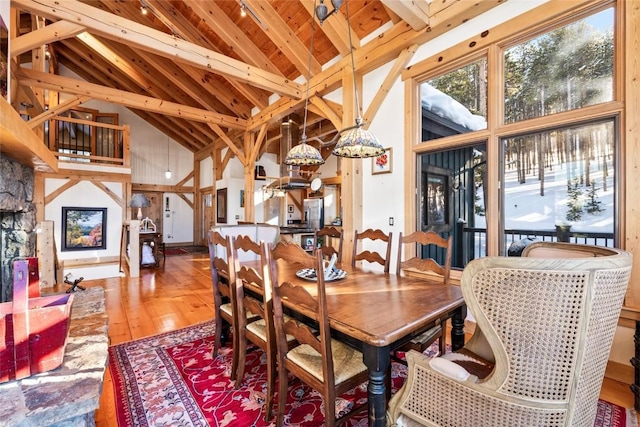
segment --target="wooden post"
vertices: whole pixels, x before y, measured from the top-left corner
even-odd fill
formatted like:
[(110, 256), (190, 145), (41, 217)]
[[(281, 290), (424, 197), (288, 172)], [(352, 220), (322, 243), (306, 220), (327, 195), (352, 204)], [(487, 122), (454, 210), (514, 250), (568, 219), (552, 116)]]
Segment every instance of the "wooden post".
[(55, 242), (53, 234), (54, 221), (41, 221), (39, 227), (40, 231), (37, 237), (37, 255), (39, 263), (40, 289), (53, 287), (58, 281), (62, 282), (63, 279), (61, 275), (56, 276), (56, 262), (57, 256)]

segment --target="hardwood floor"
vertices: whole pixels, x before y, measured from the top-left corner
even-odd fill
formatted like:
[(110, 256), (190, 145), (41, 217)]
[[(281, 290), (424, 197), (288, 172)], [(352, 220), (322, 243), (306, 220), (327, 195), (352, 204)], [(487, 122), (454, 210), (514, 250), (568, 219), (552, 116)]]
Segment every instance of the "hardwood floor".
[[(158, 268), (142, 268), (140, 278), (115, 278), (82, 282), (87, 287), (101, 286), (105, 288), (107, 310), (109, 315), (109, 336), (112, 345), (159, 333), (174, 330), (213, 318), (213, 308), (208, 255), (199, 254), (168, 257), (165, 265)], [(116, 426), (115, 405), (110, 374), (107, 369), (100, 403), (100, 407), (96, 413), (96, 427)], [(603, 399), (625, 407), (633, 407), (633, 396), (627, 384), (605, 379), (601, 393)], [(66, 284), (53, 290), (62, 291), (66, 290)]]

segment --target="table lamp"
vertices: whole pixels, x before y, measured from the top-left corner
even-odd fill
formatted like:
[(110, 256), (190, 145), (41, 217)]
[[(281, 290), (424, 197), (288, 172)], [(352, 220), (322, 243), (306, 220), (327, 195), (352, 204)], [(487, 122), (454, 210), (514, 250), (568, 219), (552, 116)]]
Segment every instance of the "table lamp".
[(145, 207), (150, 207), (151, 204), (148, 198), (144, 194), (140, 193), (133, 194), (128, 207), (134, 208), (138, 208), (137, 218), (140, 222), (143, 218), (141, 208)]

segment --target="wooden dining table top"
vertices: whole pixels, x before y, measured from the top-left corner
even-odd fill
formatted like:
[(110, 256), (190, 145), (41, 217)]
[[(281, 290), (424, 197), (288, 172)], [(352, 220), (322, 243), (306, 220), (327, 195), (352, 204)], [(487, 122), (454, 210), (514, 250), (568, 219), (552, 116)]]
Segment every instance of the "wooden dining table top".
[[(464, 304), (461, 289), (456, 285), (446, 285), (442, 282), (421, 277), (401, 276), (341, 264), (335, 266), (347, 272), (346, 278), (332, 281), (325, 281), (330, 327), (370, 346), (381, 347), (388, 346), (412, 333), (429, 325), (436, 319)], [(296, 277), (297, 267), (283, 260), (277, 260), (278, 274), (284, 275), (283, 279), (302, 285), (313, 295), (317, 293), (317, 281)]]

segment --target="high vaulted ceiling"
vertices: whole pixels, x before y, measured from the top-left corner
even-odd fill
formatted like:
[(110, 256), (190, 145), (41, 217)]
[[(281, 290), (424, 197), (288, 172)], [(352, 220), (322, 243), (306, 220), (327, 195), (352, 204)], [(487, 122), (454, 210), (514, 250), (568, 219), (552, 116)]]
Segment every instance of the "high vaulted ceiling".
[[(292, 114), (303, 117), (307, 75), (311, 76), (309, 111), (306, 131), (309, 136), (330, 136), (342, 123), (342, 106), (321, 97), (342, 85), (342, 69), (350, 70), (349, 36), (353, 45), (357, 71), (366, 72), (389, 61), (397, 61), (396, 77), (418, 45), (499, 4), (500, 0), (471, 1), (467, 0), (348, 0), (320, 26), (317, 20), (312, 24), (313, 10), (320, 0), (82, 0), (12, 0), (11, 5), (19, 14), (19, 28), (12, 38), (10, 56), (23, 58), (18, 62), (31, 62), (46, 49), (51, 56), (49, 73), (21, 68), (14, 73), (23, 88), (56, 90), (75, 95), (74, 104), (93, 98), (123, 104), (152, 125), (195, 153), (232, 144), (237, 155), (244, 147), (246, 129), (264, 135), (261, 151), (278, 152), (280, 120)], [(89, 83), (51, 75), (61, 63)], [(34, 99), (29, 90), (22, 90), (20, 96)], [(333, 9), (330, 0), (325, 0), (328, 11)]]

